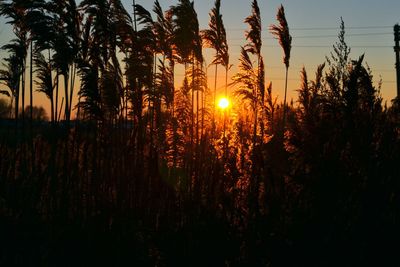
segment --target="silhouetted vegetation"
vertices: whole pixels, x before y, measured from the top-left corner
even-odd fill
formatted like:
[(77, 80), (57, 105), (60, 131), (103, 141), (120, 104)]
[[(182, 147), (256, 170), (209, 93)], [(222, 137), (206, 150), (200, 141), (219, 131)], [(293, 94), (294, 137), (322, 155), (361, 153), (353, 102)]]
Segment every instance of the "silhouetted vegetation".
[[(49, 1), (1, 0), (0, 14), (6, 17), (14, 29), (15, 39), (2, 48), (8, 52), (0, 71), (1, 93), (10, 98), (10, 103), (0, 101), (0, 266), (353, 266), (366, 265), (397, 266), (397, 242), (399, 238), (400, 194), (400, 101), (395, 99), (390, 107), (383, 105), (380, 93), (380, 82), (375, 83), (363, 55), (353, 60), (345, 40), (345, 28), (342, 20), (338, 40), (326, 62), (317, 67), (313, 78), (303, 69), (295, 103), (286, 104), (286, 89), (283, 104), (273, 98), (271, 81), (266, 82), (262, 43), (262, 22), (257, 1), (252, 2), (251, 13), (244, 21), (249, 27), (245, 33), (238, 68), (230, 87), (226, 78), (226, 90), (234, 91), (237, 102), (229, 111), (229, 118), (215, 107), (217, 65), (223, 65), (227, 78), (230, 66), (228, 46), (220, 8), (221, 1), (217, 0), (210, 14), (210, 29), (200, 31), (194, 2), (182, 0), (164, 12), (156, 0), (152, 13), (136, 4), (132, 19), (119, 0), (83, 0), (78, 7), (74, 1)], [(44, 111), (30, 105), (25, 105), (25, 79), (30, 76), (30, 89), (45, 94), (51, 105), (50, 122), (36, 122), (25, 128), (25, 121), (44, 120)], [(291, 38), (283, 7), (278, 8), (278, 24), (270, 27), (283, 49), (287, 78), (291, 46)], [(203, 45), (214, 50), (215, 76), (210, 90), (207, 83), (207, 67), (202, 53)], [(175, 67), (182, 63), (185, 71), (181, 87), (175, 85)], [(33, 75), (26, 76), (28, 60)], [(74, 111), (77, 119), (70, 120)], [(78, 99), (73, 98), (76, 89)]]

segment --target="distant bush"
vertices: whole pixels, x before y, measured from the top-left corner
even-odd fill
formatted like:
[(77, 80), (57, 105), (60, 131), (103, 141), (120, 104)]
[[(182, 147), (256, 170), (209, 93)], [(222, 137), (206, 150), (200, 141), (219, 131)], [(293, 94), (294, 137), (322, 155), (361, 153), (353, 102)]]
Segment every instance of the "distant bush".
[[(41, 106), (33, 106), (32, 113), (32, 119), (38, 121), (49, 121), (49, 118), (45, 109)], [(28, 119), (30, 116), (30, 114), (31, 106), (26, 106), (25, 109), (25, 115)]]
[(10, 107), (9, 102), (5, 99), (0, 98), (0, 117), (1, 119), (8, 118), (10, 114)]

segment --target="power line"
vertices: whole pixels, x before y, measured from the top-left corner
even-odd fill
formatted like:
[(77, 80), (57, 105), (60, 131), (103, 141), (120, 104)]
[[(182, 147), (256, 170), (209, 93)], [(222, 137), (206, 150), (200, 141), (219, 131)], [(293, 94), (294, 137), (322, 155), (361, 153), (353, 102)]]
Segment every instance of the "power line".
[[(392, 46), (384, 45), (365, 45), (367, 46), (358, 45), (356, 46), (350, 45), (351, 48), (392, 48)], [(291, 47), (306, 48), (332, 48), (332, 45), (300, 45), (296, 45)]]
[[(393, 46), (385, 45), (352, 45), (349, 47), (353, 48), (372, 49), (393, 48), (391, 47)], [(292, 45), (292, 48), (316, 48), (332, 48), (332, 45)], [(263, 47), (274, 48), (281, 47), (278, 45), (263, 45)], [(240, 47), (244, 45), (238, 44), (229, 44), (230, 47)]]
[[(340, 30), (340, 28), (338, 27), (310, 27), (298, 28), (294, 27), (296, 28), (289, 28), (292, 30), (302, 30), (306, 31), (313, 30)], [(392, 28), (392, 26), (355, 26), (353, 27), (345, 27), (345, 30), (362, 29), (385, 29)]]
[[(266, 70), (271, 69), (280, 69), (284, 70), (285, 68), (285, 66), (283, 65), (266, 65), (265, 68)], [(374, 72), (394, 72), (395, 70), (395, 68), (391, 69), (376, 69), (372, 67), (371, 66), (371, 70)], [(294, 70), (300, 70), (304, 67), (302, 66), (293, 66), (289, 69)], [(219, 74), (218, 77), (225, 77), (225, 74)], [(312, 68), (305, 68), (310, 71), (314, 69)], [(177, 76), (184, 76), (184, 74), (181, 74)]]
[[(292, 48), (332, 48), (332, 45), (292, 45)], [(356, 46), (349, 46), (352, 48), (392, 48), (392, 46), (384, 45), (369, 45), (361, 46), (363, 45), (358, 45)], [(279, 45), (263, 45), (263, 47), (267, 47), (271, 48), (280, 47)], [(230, 46), (235, 47), (243, 46), (244, 45), (238, 44), (230, 44)]]
[[(394, 33), (390, 32), (372, 32), (370, 33), (358, 33), (348, 34), (344, 35), (347, 37), (350, 36), (372, 36), (387, 35), (391, 35)], [(337, 39), (338, 35), (305, 35), (303, 36), (292, 36), (293, 39), (310, 38), (308, 39), (317, 38), (329, 38), (333, 37)], [(245, 40), (244, 36), (243, 38), (228, 38), (228, 40)], [(264, 37), (261, 39), (266, 40), (276, 39), (273, 37)]]
[[(290, 27), (290, 30), (297, 31), (304, 31), (323, 30), (340, 30), (340, 28), (338, 27)], [(393, 27), (391, 26), (383, 25), (385, 26), (361, 26), (345, 27), (345, 30), (351, 30), (362, 29), (360, 30), (369, 29), (388, 29)], [(228, 28), (225, 30), (230, 31), (244, 31), (249, 29), (243, 28)]]
[[(369, 36), (386, 35), (392, 35), (392, 33), (390, 32), (385, 32), (383, 33), (361, 33), (347, 34), (344, 36)], [(337, 37), (337, 35), (310, 35), (306, 36), (293, 36), (293, 38), (298, 38), (296, 39), (303, 38), (324, 38), (333, 37)]]

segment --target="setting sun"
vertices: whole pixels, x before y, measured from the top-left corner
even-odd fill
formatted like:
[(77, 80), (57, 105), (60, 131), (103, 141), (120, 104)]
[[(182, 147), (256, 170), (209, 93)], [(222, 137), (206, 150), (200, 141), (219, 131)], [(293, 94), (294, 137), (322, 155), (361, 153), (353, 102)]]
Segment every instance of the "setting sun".
[(225, 108), (229, 107), (230, 103), (228, 99), (224, 97), (222, 97), (218, 102), (218, 107), (221, 109), (227, 109)]

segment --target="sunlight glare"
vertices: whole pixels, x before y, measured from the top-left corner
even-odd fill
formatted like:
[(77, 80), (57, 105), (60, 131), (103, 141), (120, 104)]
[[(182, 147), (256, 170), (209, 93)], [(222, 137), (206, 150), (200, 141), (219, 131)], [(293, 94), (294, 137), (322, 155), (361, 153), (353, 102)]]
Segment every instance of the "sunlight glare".
[(224, 97), (220, 99), (218, 103), (218, 106), (219, 108), (224, 110), (225, 109), (230, 105), (229, 100), (226, 98)]

